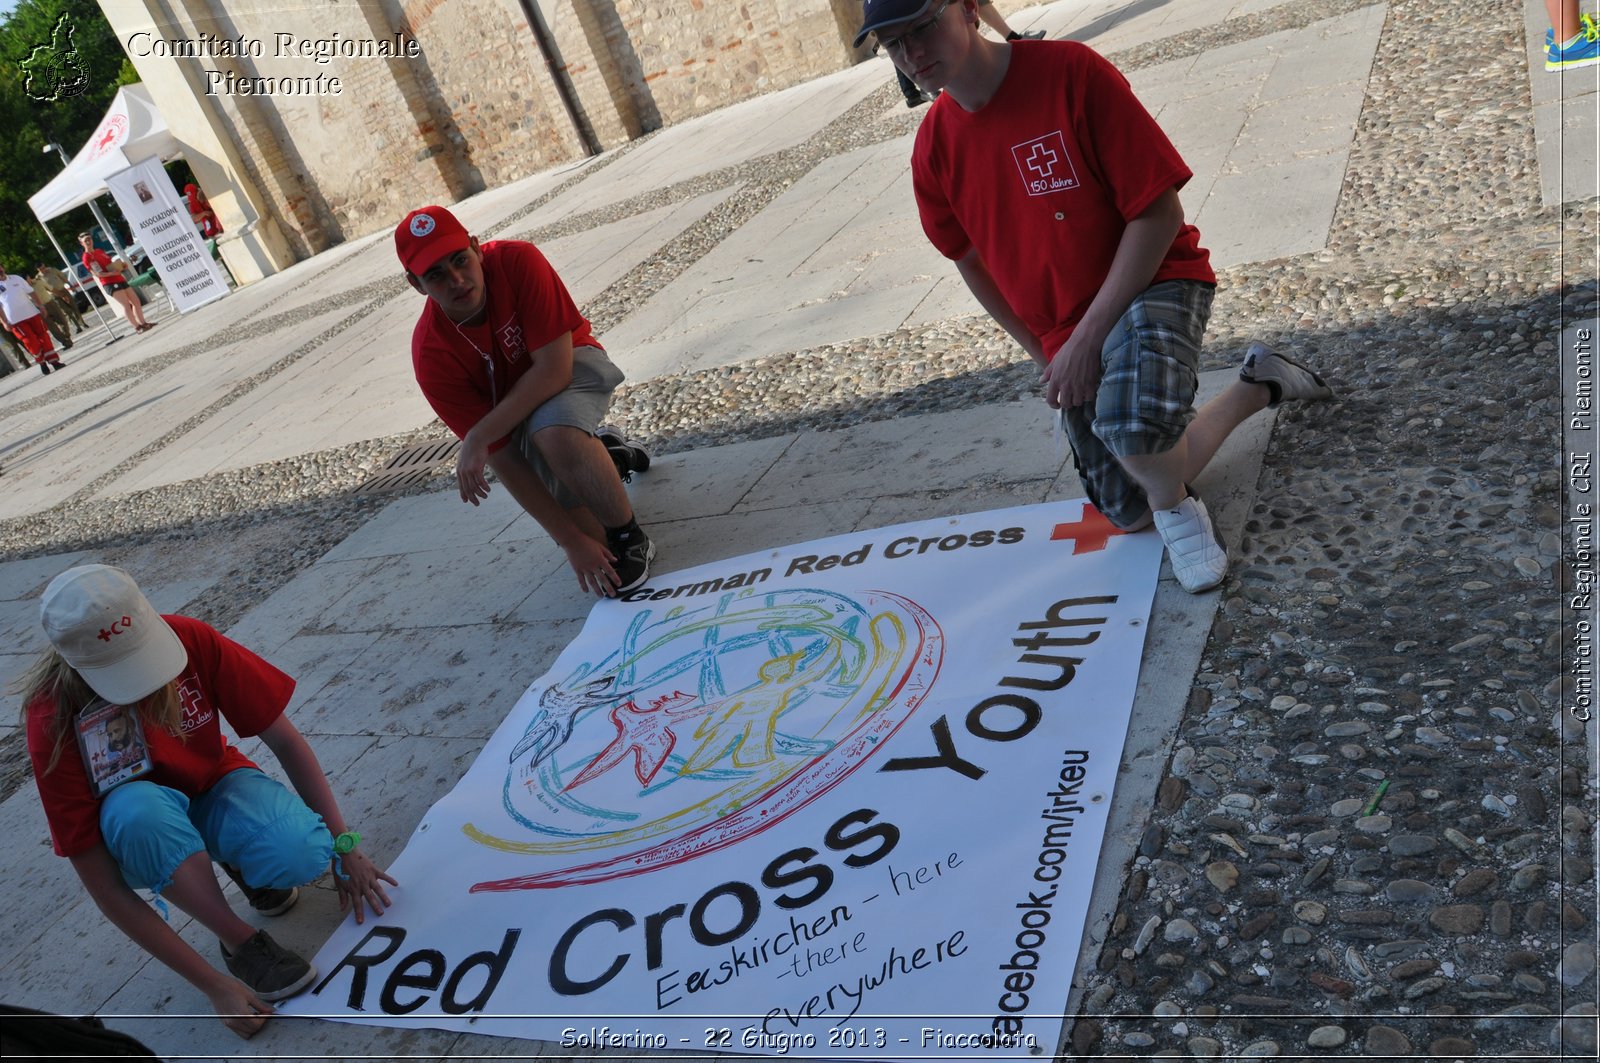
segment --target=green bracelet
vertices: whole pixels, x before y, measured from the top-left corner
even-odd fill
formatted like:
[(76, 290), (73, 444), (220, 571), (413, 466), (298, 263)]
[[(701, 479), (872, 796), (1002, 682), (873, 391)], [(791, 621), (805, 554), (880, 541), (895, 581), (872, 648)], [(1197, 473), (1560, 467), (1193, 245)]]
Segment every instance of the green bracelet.
[(333, 847), (334, 853), (333, 860), (336, 877), (342, 880), (346, 880), (350, 877), (344, 872), (342, 865), (342, 856), (353, 851), (362, 839), (359, 833), (347, 830), (336, 836), (333, 841)]

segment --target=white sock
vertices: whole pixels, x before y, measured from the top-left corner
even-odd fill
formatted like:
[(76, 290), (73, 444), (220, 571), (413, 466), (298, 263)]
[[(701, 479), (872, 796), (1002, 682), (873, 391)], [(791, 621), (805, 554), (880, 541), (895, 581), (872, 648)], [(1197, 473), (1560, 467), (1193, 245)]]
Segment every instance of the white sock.
[(1564, 42), (1560, 42), (1555, 46), (1564, 51), (1578, 42), (1585, 35), (1580, 31)]

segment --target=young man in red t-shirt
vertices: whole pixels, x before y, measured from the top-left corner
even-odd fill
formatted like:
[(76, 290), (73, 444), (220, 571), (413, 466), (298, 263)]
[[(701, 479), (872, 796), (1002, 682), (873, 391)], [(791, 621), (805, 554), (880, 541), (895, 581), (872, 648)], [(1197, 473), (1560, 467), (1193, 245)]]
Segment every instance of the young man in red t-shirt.
[(939, 251), (952, 260), (978, 301), (1041, 367), (1045, 401), (1059, 411), (1090, 501), (1116, 526), (1132, 531), (1155, 521), (1182, 587), (1196, 593), (1221, 583), (1229, 560), (1202, 502), (1187, 489), (1232, 430), (1255, 412), (1285, 399), (1329, 398), (1332, 393), (1319, 376), (1259, 343), (1250, 345), (1237, 383), (1198, 410), (1193, 409), (1200, 346), (1216, 280), (1196, 229), (1186, 224), (1177, 192), (1192, 173), (1115, 68), (1087, 47), (1070, 41), (996, 42), (979, 36), (976, 0), (866, 0), (857, 46), (870, 35), (924, 91), (943, 91), (920, 125), (912, 159), (913, 182), (924, 231)]
[(490, 492), (484, 467), (492, 468), (514, 498), (562, 546), (583, 590), (608, 597), (643, 585), (656, 552), (653, 542), (637, 524), (621, 478), (649, 467), (649, 452), (625, 439), (620, 430), (600, 423), (624, 374), (609, 359), (555, 271), (532, 244), (520, 241), (477, 242), (447, 209), (430, 205), (408, 213), (395, 230), (396, 249), (409, 283), (428, 298), (412, 338), (413, 369), (422, 391), (437, 414), (462, 441), (455, 472), (462, 499), (475, 505)]

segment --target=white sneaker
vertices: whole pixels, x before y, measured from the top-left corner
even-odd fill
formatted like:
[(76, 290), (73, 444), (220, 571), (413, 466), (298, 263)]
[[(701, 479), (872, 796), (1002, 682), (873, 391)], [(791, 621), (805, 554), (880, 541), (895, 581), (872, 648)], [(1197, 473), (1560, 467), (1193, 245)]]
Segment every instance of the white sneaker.
[(1191, 593), (1199, 593), (1217, 587), (1225, 577), (1229, 561), (1226, 549), (1214, 529), (1206, 509), (1199, 499), (1191, 495), (1172, 509), (1153, 511), (1154, 523), (1167, 549), (1174, 573), (1183, 589)]
[(1287, 400), (1325, 400), (1333, 398), (1334, 392), (1320, 375), (1260, 342), (1253, 342), (1248, 347), (1245, 360), (1240, 370), (1240, 379), (1250, 383), (1259, 383), (1268, 387), (1270, 392), (1270, 405), (1274, 407)]

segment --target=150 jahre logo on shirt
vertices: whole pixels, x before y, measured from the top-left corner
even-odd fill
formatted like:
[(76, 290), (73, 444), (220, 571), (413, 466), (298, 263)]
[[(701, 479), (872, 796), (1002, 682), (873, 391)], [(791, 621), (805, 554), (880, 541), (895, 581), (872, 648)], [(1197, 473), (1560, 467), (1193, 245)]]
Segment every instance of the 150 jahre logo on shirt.
[(1079, 182), (1062, 133), (1056, 131), (1012, 147), (1012, 153), (1028, 195), (1035, 196), (1078, 188)]

